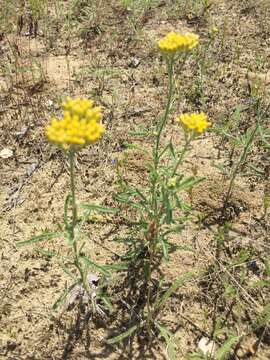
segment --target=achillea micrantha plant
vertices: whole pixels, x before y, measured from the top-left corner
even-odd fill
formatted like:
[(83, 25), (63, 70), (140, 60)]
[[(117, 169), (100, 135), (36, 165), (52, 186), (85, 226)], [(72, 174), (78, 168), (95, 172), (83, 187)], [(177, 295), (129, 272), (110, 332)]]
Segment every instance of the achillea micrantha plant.
[[(118, 197), (119, 201), (138, 211), (138, 228), (135, 236), (140, 238), (140, 242), (135, 240), (127, 255), (134, 269), (135, 279), (140, 285), (137, 291), (140, 295), (139, 300), (133, 300), (133, 304), (144, 300), (140, 315), (141, 321), (122, 334), (109, 340), (110, 344), (119, 341), (137, 331), (146, 330), (149, 339), (158, 332), (167, 342), (168, 347), (173, 351), (171, 334), (164, 326), (159, 324), (158, 317), (165, 302), (176, 290), (180, 286), (193, 275), (189, 273), (185, 274), (165, 290), (159, 287), (163, 280), (158, 277), (161, 260), (169, 260), (169, 255), (175, 249), (170, 238), (171, 234), (180, 232), (188, 218), (187, 213), (190, 209), (181, 196), (181, 192), (187, 192), (202, 179), (194, 176), (186, 176), (180, 167), (188, 150), (190, 142), (206, 130), (211, 125), (204, 113), (180, 115), (179, 120), (183, 130), (184, 144), (178, 149), (169, 136), (164, 137), (170, 139), (168, 144), (163, 137), (171, 110), (174, 88), (174, 76), (173, 72), (176, 61), (181, 60), (181, 70), (187, 57), (198, 44), (199, 38), (196, 34), (189, 33), (184, 35), (172, 32), (157, 42), (157, 46), (167, 65), (168, 83), (168, 90), (165, 109), (156, 124), (156, 129), (148, 134), (153, 136), (152, 158), (148, 166), (148, 185), (145, 184), (143, 188), (135, 184), (126, 183)], [(141, 282), (138, 281), (141, 274)], [(137, 292), (133, 288), (133, 293)]]
[[(98, 141), (103, 135), (104, 131), (104, 127), (101, 123), (102, 114), (100, 107), (95, 107), (92, 100), (84, 99), (72, 99), (68, 97), (62, 105), (63, 111), (63, 116), (61, 119), (51, 118), (51, 124), (45, 129), (47, 139), (67, 152), (69, 160), (70, 172), (70, 182), (71, 194), (66, 198), (65, 215), (65, 220), (68, 242), (72, 245), (73, 251), (73, 262), (78, 271), (80, 276), (78, 282), (83, 287), (86, 297), (91, 300), (94, 309), (96, 305), (94, 300), (93, 291), (88, 279), (88, 275), (87, 266), (84, 266), (85, 258), (80, 257), (80, 249), (78, 249), (78, 243), (79, 237), (75, 231), (78, 221), (76, 198), (75, 189), (75, 169), (74, 162), (76, 153), (83, 148)], [(71, 223), (68, 222), (67, 215), (67, 208), (70, 202), (72, 213)]]
[[(52, 118), (50, 124), (46, 127), (45, 131), (48, 141), (58, 146), (67, 154), (69, 162), (70, 188), (70, 193), (65, 200), (64, 213), (64, 231), (55, 233), (46, 231), (42, 234), (34, 237), (29, 240), (19, 242), (18, 245), (23, 245), (30, 244), (62, 236), (66, 237), (68, 244), (73, 250), (71, 256), (65, 256), (57, 255), (60, 259), (60, 263), (63, 270), (72, 278), (73, 283), (60, 297), (56, 302), (53, 308), (55, 308), (66, 298), (68, 294), (72, 302), (79, 297), (88, 303), (91, 302), (94, 310), (101, 310), (96, 301), (98, 298), (103, 300), (103, 296), (93, 284), (92, 279), (94, 275), (88, 272), (89, 268), (99, 269), (104, 274), (109, 272), (100, 265), (96, 264), (90, 259), (86, 255), (82, 255), (82, 251), (83, 243), (79, 248), (80, 233), (84, 224), (89, 218), (92, 211), (115, 212), (114, 209), (106, 208), (102, 206), (91, 204), (79, 204), (85, 211), (80, 218), (78, 218), (75, 188), (75, 168), (74, 164), (76, 154), (82, 149), (87, 146), (95, 143), (102, 138), (105, 130), (101, 122), (102, 116), (102, 112), (100, 107), (94, 106), (93, 100), (83, 99), (72, 99), (68, 97), (62, 105), (63, 115), (60, 119)], [(73, 265), (77, 271), (74, 272), (69, 266)], [(69, 217), (69, 209), (72, 211)]]

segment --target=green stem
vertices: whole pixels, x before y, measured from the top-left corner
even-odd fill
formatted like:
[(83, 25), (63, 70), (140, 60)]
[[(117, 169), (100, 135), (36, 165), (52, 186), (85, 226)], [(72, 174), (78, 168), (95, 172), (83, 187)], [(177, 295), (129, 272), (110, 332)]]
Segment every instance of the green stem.
[(152, 291), (151, 287), (152, 271), (152, 266), (154, 257), (155, 255), (157, 238), (155, 237), (150, 240), (149, 249), (149, 257), (148, 266), (149, 266), (147, 274), (147, 318), (146, 322), (147, 330), (149, 340), (151, 336), (151, 324), (153, 319), (152, 314), (151, 303)]
[(177, 171), (179, 166), (182, 162), (186, 152), (187, 152), (188, 147), (190, 143), (190, 140), (186, 138), (185, 140), (185, 144), (182, 150), (179, 158), (177, 162), (171, 175), (171, 177), (174, 177)]
[[(167, 122), (171, 107), (172, 100), (173, 94), (173, 69), (174, 63), (176, 59), (172, 57), (167, 60), (168, 82), (168, 86), (167, 101), (165, 111), (161, 119), (157, 125), (156, 134), (156, 141), (153, 150), (153, 159), (154, 167), (153, 172), (151, 180), (151, 208), (155, 222), (156, 226), (155, 230), (159, 229), (159, 225), (162, 212), (158, 210), (158, 173), (158, 168), (160, 157), (159, 153), (160, 143), (162, 132)], [(147, 330), (149, 338), (151, 337), (151, 326), (153, 315), (151, 308), (152, 289), (151, 287), (152, 271), (152, 267), (154, 259), (156, 252), (158, 237), (158, 231), (154, 236), (150, 238), (149, 242), (149, 246), (148, 269), (146, 278), (147, 286), (147, 298), (146, 302), (147, 314), (147, 321), (146, 319)], [(180, 72), (184, 65), (187, 55), (184, 58), (180, 68)]]
[(74, 264), (80, 274), (81, 281), (86, 292), (87, 292), (89, 299), (93, 299), (91, 297), (91, 291), (85, 274), (82, 266), (79, 259), (79, 252), (77, 246), (77, 242), (75, 238), (75, 228), (78, 221), (77, 216), (77, 209), (76, 198), (75, 187), (76, 189), (75, 182), (75, 151), (71, 150), (70, 149), (69, 155), (70, 177), (71, 198), (72, 210), (72, 218), (70, 230), (70, 237), (72, 244), (73, 248)]
[(151, 302), (151, 283), (152, 271), (151, 267), (152, 261), (152, 254), (150, 254), (150, 257), (148, 265), (149, 266), (147, 280), (147, 319), (146, 321), (148, 336), (150, 340), (151, 334), (151, 323), (152, 319)]
[[(167, 59), (168, 79), (168, 89), (167, 102), (164, 114), (161, 119), (157, 126), (156, 142), (153, 151), (154, 170), (157, 171), (160, 157), (159, 153), (160, 141), (162, 132), (167, 122), (171, 106), (172, 99), (173, 93), (173, 69), (174, 63), (177, 59), (172, 57), (172, 58)], [(157, 201), (157, 181), (156, 176), (152, 182), (151, 193), (152, 200), (151, 201), (152, 205), (152, 209), (156, 215), (158, 210)], [(188, 53), (186, 53), (180, 66), (179, 72), (181, 72), (186, 61)]]
[(71, 199), (72, 207), (72, 215), (71, 234), (72, 240), (74, 240), (74, 232), (77, 221), (77, 207), (76, 203), (75, 184), (75, 165), (74, 167), (75, 161), (74, 163), (75, 157), (75, 152), (71, 150), (69, 153), (70, 176)]
[[(157, 126), (157, 130), (155, 148), (154, 146), (153, 153), (154, 169), (156, 172), (158, 167), (159, 161), (159, 152), (160, 140), (162, 132), (163, 129), (166, 124), (170, 109), (171, 105), (172, 98), (173, 92), (173, 68), (174, 60), (175, 59), (171, 58), (167, 60), (167, 67), (169, 80), (168, 85), (168, 89), (167, 102), (164, 114), (161, 119)], [(151, 201), (154, 212), (156, 215), (157, 209), (157, 198), (156, 194), (157, 188), (157, 182), (156, 175), (154, 179), (152, 182), (152, 186), (151, 193), (152, 199)]]
[(76, 203), (75, 184), (75, 153), (72, 149), (69, 153), (70, 176), (70, 178), (71, 198), (72, 210), (72, 218), (70, 230), (70, 234), (72, 245), (73, 245), (74, 263), (77, 268), (79, 272), (81, 277), (81, 281), (84, 282), (83, 279), (84, 281), (83, 271), (80, 264), (78, 251), (77, 247), (77, 243), (75, 240), (75, 229), (77, 222), (77, 207)]
[(231, 177), (228, 190), (225, 199), (224, 206), (225, 208), (227, 204), (231, 195), (235, 180), (238, 170), (241, 165), (245, 160), (251, 144), (254, 139), (254, 138), (259, 127), (259, 123), (257, 123), (257, 124), (253, 131), (250, 135), (246, 143), (242, 153), (239, 157), (238, 161), (231, 175)]
[(167, 102), (165, 112), (162, 118), (160, 123), (158, 125), (156, 140), (156, 143), (154, 155), (154, 161), (155, 169), (157, 169), (159, 157), (158, 151), (159, 153), (160, 140), (162, 131), (167, 121), (171, 105), (173, 90), (173, 69), (174, 59), (172, 58), (167, 61), (167, 66), (169, 79), (168, 90)]

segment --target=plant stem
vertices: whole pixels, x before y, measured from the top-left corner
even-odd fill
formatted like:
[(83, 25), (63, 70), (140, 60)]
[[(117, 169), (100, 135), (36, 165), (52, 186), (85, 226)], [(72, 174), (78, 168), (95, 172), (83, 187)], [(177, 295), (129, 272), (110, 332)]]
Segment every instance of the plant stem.
[(76, 189), (75, 182), (75, 168), (74, 164), (75, 156), (75, 151), (70, 149), (69, 154), (70, 177), (71, 198), (72, 210), (72, 220), (70, 230), (70, 237), (72, 244), (73, 248), (74, 264), (75, 266), (78, 270), (80, 274), (81, 282), (90, 300), (91, 296), (91, 291), (87, 280), (79, 259), (79, 254), (77, 246), (77, 242), (75, 239), (75, 228), (78, 220), (77, 217), (77, 209), (76, 198), (75, 187)]
[(159, 152), (160, 139), (162, 131), (167, 121), (171, 105), (172, 96), (173, 92), (173, 69), (174, 59), (172, 58), (168, 60), (167, 61), (167, 66), (169, 79), (168, 90), (167, 102), (165, 111), (160, 123), (158, 124), (157, 129), (156, 144), (154, 154), (154, 161), (155, 169), (157, 169), (158, 165), (159, 156), (158, 152)]
[[(154, 170), (157, 171), (160, 157), (159, 153), (160, 141), (161, 135), (165, 125), (166, 125), (170, 110), (171, 106), (172, 99), (173, 93), (173, 69), (174, 63), (176, 59), (174, 58), (167, 59), (168, 81), (168, 85), (167, 102), (164, 114), (161, 119), (157, 126), (156, 142), (153, 150), (153, 154)], [(158, 210), (157, 207), (157, 200), (156, 202), (157, 194), (157, 180), (156, 175), (152, 182), (151, 195), (152, 199), (151, 204), (152, 202), (152, 209), (156, 215)], [(180, 66), (180, 72), (181, 72), (186, 61), (187, 57), (187, 53), (186, 53)]]
[(146, 323), (148, 335), (149, 339), (150, 339), (151, 335), (151, 324), (152, 320), (151, 301), (151, 286), (152, 268), (152, 257), (153, 259), (152, 249), (150, 249), (149, 259), (148, 266), (149, 266), (147, 276), (147, 318)]
[[(157, 124), (157, 128), (156, 141), (155, 146), (153, 150), (153, 158), (155, 172), (157, 170), (159, 162), (159, 152), (160, 140), (162, 132), (163, 129), (166, 124), (170, 109), (171, 105), (172, 98), (173, 92), (173, 70), (174, 58), (167, 59), (168, 80), (169, 78), (168, 85), (167, 102), (164, 114), (161, 119), (161, 121)], [(156, 195), (157, 189), (157, 182), (156, 175), (152, 182), (151, 197), (152, 195), (152, 208), (155, 214), (157, 213), (157, 199)]]
[(72, 220), (71, 233), (72, 241), (74, 238), (74, 232), (77, 221), (77, 207), (76, 203), (75, 184), (75, 176), (74, 165), (75, 153), (72, 149), (69, 153), (69, 157), (70, 173), (70, 183), (71, 193), (72, 213)]
[(226, 195), (224, 203), (224, 207), (226, 207), (227, 204), (231, 195), (235, 180), (238, 170), (241, 165), (245, 160), (251, 144), (254, 139), (255, 136), (259, 127), (259, 123), (258, 122), (256, 126), (250, 135), (240, 156), (231, 175), (231, 177), (228, 190)]
[(146, 265), (147, 267), (145, 273), (145, 278), (147, 290), (146, 307), (147, 314), (146, 315), (146, 326), (148, 334), (148, 338), (150, 339), (151, 335), (152, 312), (151, 306), (152, 292), (151, 282), (152, 276), (152, 268), (155, 256), (156, 256), (156, 249), (157, 245), (158, 237), (159, 224), (157, 223), (157, 219), (152, 219), (149, 224), (148, 227), (148, 231), (146, 237), (148, 250), (148, 254), (146, 260)]
[(75, 153), (72, 149), (69, 153), (70, 173), (70, 183), (71, 193), (72, 215), (72, 219), (70, 231), (71, 233), (71, 239), (73, 247), (74, 259), (74, 263), (80, 273), (82, 283), (84, 278), (82, 269), (80, 265), (79, 258), (79, 256), (77, 248), (77, 242), (73, 240), (75, 240), (75, 229), (77, 222), (77, 207), (76, 203), (75, 184), (75, 176), (74, 165)]
[(185, 144), (182, 150), (179, 158), (177, 162), (171, 175), (171, 177), (174, 177), (180, 164), (182, 163), (184, 156), (187, 150), (188, 146), (190, 142), (190, 140), (186, 138), (185, 139)]
[[(160, 157), (159, 153), (160, 143), (162, 132), (167, 122), (170, 111), (172, 101), (173, 93), (173, 67), (176, 58), (172, 57), (167, 60), (168, 84), (167, 101), (165, 111), (158, 124), (156, 130), (156, 140), (155, 144), (153, 148), (153, 172), (151, 180), (151, 211), (153, 215), (152, 220), (153, 228), (149, 228), (149, 244), (148, 248), (149, 252), (148, 257), (148, 266), (146, 278), (147, 288), (147, 298), (146, 302), (147, 314), (146, 325), (149, 339), (151, 336), (151, 324), (153, 320), (153, 313), (151, 309), (152, 287), (151, 289), (152, 271), (153, 262), (157, 252), (157, 245), (159, 233), (160, 219), (163, 213), (164, 212), (158, 210), (158, 169)], [(178, 166), (182, 160), (185, 151), (188, 144), (187, 144), (181, 155), (181, 161), (177, 165), (175, 172)], [(184, 65), (187, 55), (185, 55), (180, 70)]]

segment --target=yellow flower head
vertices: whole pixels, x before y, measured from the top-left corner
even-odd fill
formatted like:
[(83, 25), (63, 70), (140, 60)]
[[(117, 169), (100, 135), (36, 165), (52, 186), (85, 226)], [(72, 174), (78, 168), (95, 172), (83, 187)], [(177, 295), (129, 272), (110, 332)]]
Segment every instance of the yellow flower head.
[(104, 132), (104, 126), (100, 123), (102, 116), (100, 107), (94, 107), (93, 101), (85, 99), (72, 99), (68, 97), (62, 105), (63, 111), (63, 118), (60, 119), (52, 118), (51, 123), (45, 130), (47, 138), (49, 141), (54, 143), (65, 150), (73, 149), (77, 150), (90, 144), (94, 143), (101, 138)]
[(187, 51), (191, 50), (198, 45), (198, 42), (199, 36), (193, 33), (188, 33), (184, 35), (174, 32), (170, 32), (163, 38), (158, 42), (158, 46), (160, 50), (164, 55), (173, 56), (177, 53), (187, 52)]
[(184, 129), (184, 130), (195, 134), (196, 135), (203, 133), (211, 124), (208, 120), (207, 116), (205, 113), (201, 112), (202, 113), (189, 113), (181, 114), (176, 120)]

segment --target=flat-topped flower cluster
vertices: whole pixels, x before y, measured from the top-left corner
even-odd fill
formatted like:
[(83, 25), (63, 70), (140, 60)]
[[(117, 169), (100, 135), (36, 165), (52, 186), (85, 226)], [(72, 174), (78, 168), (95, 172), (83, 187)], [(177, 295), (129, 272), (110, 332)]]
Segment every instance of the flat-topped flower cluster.
[(201, 112), (202, 113), (185, 113), (176, 118), (176, 121), (183, 127), (185, 131), (192, 132), (196, 135), (198, 135), (204, 132), (207, 128), (211, 126), (211, 124), (208, 120), (207, 116), (205, 113)]
[(88, 145), (94, 143), (101, 138), (104, 132), (104, 127), (101, 123), (102, 114), (100, 107), (95, 107), (93, 100), (83, 99), (72, 99), (68, 97), (62, 105), (63, 111), (63, 118), (60, 119), (52, 118), (51, 123), (46, 129), (46, 135), (49, 141), (54, 143), (65, 150), (73, 149), (76, 150)]
[(186, 52), (190, 50), (191, 50), (198, 45), (199, 36), (193, 33), (188, 33), (184, 35), (174, 32), (170, 32), (163, 38), (158, 42), (158, 46), (161, 52), (165, 55), (172, 56), (176, 54), (177, 53)]

